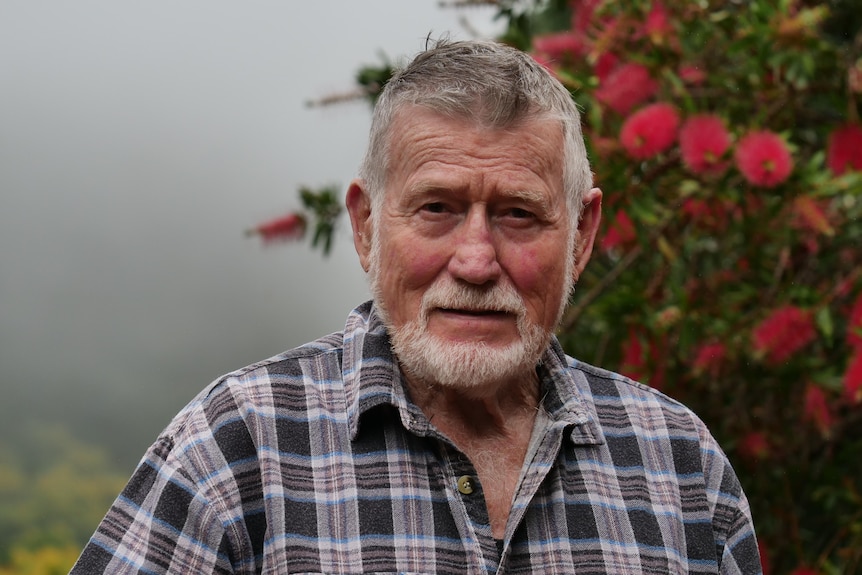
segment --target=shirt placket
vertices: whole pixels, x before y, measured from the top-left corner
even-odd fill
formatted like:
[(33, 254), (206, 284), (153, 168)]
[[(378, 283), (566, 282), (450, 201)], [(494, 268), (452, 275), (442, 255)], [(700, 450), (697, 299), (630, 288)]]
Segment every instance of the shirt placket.
[(538, 414), (532, 442), (527, 455), (528, 463), (520, 478), (507, 525), (503, 551), (497, 574), (502, 575), (507, 572), (511, 548), (510, 544), (512, 539), (516, 534), (529, 506), (554, 464), (561, 448), (565, 431), (569, 424), (552, 420), (545, 412), (540, 410)]
[(488, 511), (482, 486), (475, 468), (466, 456), (445, 440), (440, 440), (440, 451), (442, 467), (445, 474), (447, 495), (454, 518), (460, 532), (466, 556), (465, 573), (476, 574), (496, 573), (499, 563), (499, 552), (491, 531)]

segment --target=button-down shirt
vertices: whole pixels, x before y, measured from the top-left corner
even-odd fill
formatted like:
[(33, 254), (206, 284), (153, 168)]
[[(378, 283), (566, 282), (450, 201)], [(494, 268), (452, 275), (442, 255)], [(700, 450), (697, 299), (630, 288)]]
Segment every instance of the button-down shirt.
[(408, 395), (384, 327), (369, 301), (352, 312), (343, 331), (227, 375), (213, 383), (179, 413), (148, 452), (85, 549), (72, 573), (431, 573), (448, 574), (521, 573), (636, 574), (761, 572), (748, 504), (730, 464), (701, 421), (686, 407), (650, 388), (567, 357), (554, 339), (538, 368), (542, 400), (512, 505), (503, 542), (493, 539), (481, 483), (470, 460), (433, 426)]

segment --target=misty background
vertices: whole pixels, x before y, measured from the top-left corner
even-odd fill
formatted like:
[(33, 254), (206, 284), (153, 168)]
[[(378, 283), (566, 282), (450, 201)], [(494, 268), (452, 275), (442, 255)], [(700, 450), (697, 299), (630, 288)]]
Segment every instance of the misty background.
[(242, 234), (248, 227), (299, 208), (298, 187), (336, 185), (344, 192), (364, 152), (371, 111), (365, 101), (311, 109), (306, 102), (353, 89), (353, 76), (363, 64), (379, 64), (383, 53), (395, 62), (422, 49), (425, 37), (449, 31), (454, 39), (495, 34), (494, 8), (441, 9), (434, 0), (346, 0), (317, 2), (197, 0), (143, 2), (4, 0), (0, 5), (0, 371), (0, 435), (8, 445), (26, 446), (37, 429), (49, 427), (109, 450), (111, 463), (127, 475), (169, 419), (203, 387), (220, 375), (341, 328), (348, 312), (369, 295), (343, 218), (329, 259), (299, 243), (266, 247)]

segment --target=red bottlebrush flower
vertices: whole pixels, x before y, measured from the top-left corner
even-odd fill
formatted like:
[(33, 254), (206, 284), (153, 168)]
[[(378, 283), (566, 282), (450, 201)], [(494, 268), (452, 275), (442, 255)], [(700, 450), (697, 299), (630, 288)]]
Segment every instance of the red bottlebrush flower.
[(750, 463), (756, 463), (758, 460), (767, 459), (771, 453), (771, 445), (765, 433), (757, 431), (753, 431), (746, 434), (740, 441), (737, 447), (737, 450), (740, 456)]
[(847, 343), (858, 350), (862, 350), (862, 294), (860, 294), (855, 301), (850, 313), (847, 329)]
[(815, 425), (823, 436), (829, 436), (833, 423), (833, 417), (827, 402), (826, 396), (822, 388), (814, 384), (809, 383), (806, 388), (803, 403), (803, 414), (804, 420)]
[(775, 310), (754, 329), (752, 336), (754, 350), (758, 353), (763, 354), (769, 363), (777, 364), (785, 361), (798, 351), (813, 341), (816, 335), (811, 313), (792, 305), (788, 305)]
[(601, 82), (595, 92), (595, 96), (598, 100), (609, 108), (621, 114), (626, 114), (635, 106), (641, 103), (654, 95), (658, 88), (658, 84), (651, 77), (647, 68), (641, 64), (629, 63), (617, 67)]
[(683, 161), (689, 170), (696, 174), (717, 174), (725, 170), (727, 163), (719, 161), (730, 146), (730, 137), (721, 119), (713, 115), (698, 115), (692, 117), (685, 122), (680, 131), (679, 139), (681, 152)]
[(698, 198), (686, 198), (683, 202), (681, 208), (682, 212), (691, 219), (696, 221), (710, 218), (713, 214), (712, 208), (710, 206), (705, 200)]
[(572, 11), (572, 29), (578, 32), (587, 32), (591, 26), (596, 8), (600, 5), (603, 0), (574, 0), (570, 2), (570, 7)]
[(298, 213), (292, 213), (280, 218), (269, 221), (259, 225), (252, 229), (246, 231), (246, 235), (259, 235), (265, 243), (294, 240), (301, 238), (304, 234), (306, 226), (306, 221), (304, 216)]
[(841, 175), (849, 170), (862, 170), (862, 127), (858, 124), (848, 124), (834, 130), (829, 137), (827, 152), (827, 166), (834, 175)]
[(862, 348), (856, 348), (856, 351), (848, 366), (844, 379), (844, 392), (845, 396), (851, 403), (856, 404), (862, 402)]
[(566, 60), (585, 55), (589, 49), (582, 35), (569, 32), (562, 33), (550, 34), (534, 38), (533, 43), (534, 50), (539, 53), (554, 61)]
[(616, 69), (619, 59), (613, 52), (606, 52), (599, 56), (594, 67), (594, 72), (599, 80), (600, 83), (605, 81), (610, 74)]
[(705, 71), (697, 65), (686, 64), (680, 66), (678, 73), (679, 76), (682, 81), (688, 84), (695, 85), (700, 85), (706, 80), (707, 76)]
[(668, 12), (665, 6), (660, 2), (653, 2), (650, 12), (647, 15), (644, 25), (644, 32), (654, 44), (662, 45), (673, 41), (675, 32)]
[(623, 124), (620, 137), (621, 143), (631, 157), (635, 159), (648, 159), (667, 149), (675, 142), (679, 125), (679, 115), (674, 107), (665, 103), (657, 103), (643, 108), (628, 118)]
[(841, 279), (837, 282), (833, 289), (833, 294), (838, 298), (842, 298), (847, 296), (853, 291), (854, 285), (854, 278), (852, 276)]
[(742, 218), (742, 208), (731, 200), (725, 200), (714, 198), (707, 200), (699, 198), (686, 198), (683, 202), (681, 207), (682, 213), (699, 226), (719, 231), (725, 230), (731, 219), (738, 220)]
[(638, 381), (643, 379), (645, 372), (645, 365), (644, 348), (641, 342), (639, 335), (636, 330), (630, 328), (627, 340), (623, 344), (623, 355), (621, 365), (621, 373), (626, 376)]
[(713, 377), (717, 376), (724, 361), (726, 356), (726, 349), (723, 343), (717, 342), (713, 342), (702, 345), (696, 352), (694, 361), (692, 365), (696, 373), (706, 373), (712, 375)]
[(738, 144), (735, 155), (736, 165), (747, 181), (757, 186), (768, 187), (773, 187), (783, 182), (791, 173), (793, 166), (791, 155), (787, 145), (781, 137), (771, 131), (756, 131), (748, 134)]
[(625, 211), (619, 210), (616, 214), (614, 219), (610, 224), (606, 233), (600, 242), (603, 249), (609, 251), (619, 246), (631, 243), (636, 239), (636, 231), (633, 223)]
[(622, 359), (620, 369), (620, 373), (636, 381), (646, 383), (656, 389), (661, 389), (665, 378), (667, 353), (666, 349), (667, 343), (666, 338), (650, 342), (648, 347), (645, 347), (642, 341), (642, 335), (638, 330), (631, 328), (627, 340), (622, 343)]

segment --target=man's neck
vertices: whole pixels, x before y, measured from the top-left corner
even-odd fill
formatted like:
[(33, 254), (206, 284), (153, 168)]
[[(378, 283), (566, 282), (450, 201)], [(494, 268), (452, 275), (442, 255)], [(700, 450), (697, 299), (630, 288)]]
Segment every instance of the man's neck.
[(457, 437), (464, 435), (474, 439), (509, 435), (513, 432), (523, 433), (521, 427), (525, 419), (533, 422), (539, 403), (539, 381), (534, 371), (523, 376), (483, 387), (461, 388), (412, 381), (408, 378), (407, 384), (412, 399), (433, 424), (457, 444)]

